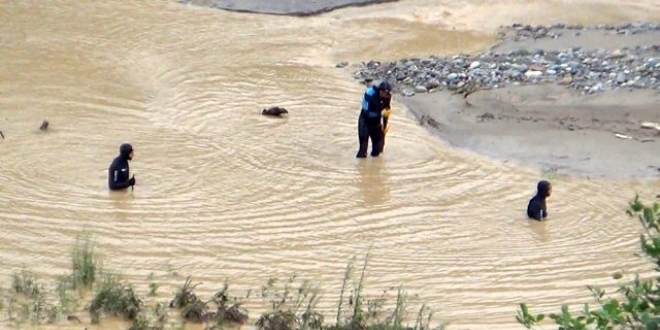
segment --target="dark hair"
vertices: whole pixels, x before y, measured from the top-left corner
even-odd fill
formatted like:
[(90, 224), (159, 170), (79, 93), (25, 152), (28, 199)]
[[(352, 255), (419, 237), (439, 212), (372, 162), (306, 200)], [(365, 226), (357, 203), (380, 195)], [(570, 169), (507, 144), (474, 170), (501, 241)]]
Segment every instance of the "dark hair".
[(542, 194), (544, 196), (548, 196), (548, 194), (551, 184), (550, 182), (545, 180), (542, 180), (538, 182), (537, 187), (538, 194)]
[(384, 80), (377, 85), (377, 89), (380, 90), (385, 90), (390, 91), (392, 90), (392, 86), (391, 85), (388, 81)]
[(120, 154), (124, 156), (128, 156), (133, 149), (132, 145), (128, 143), (124, 143), (120, 145)]

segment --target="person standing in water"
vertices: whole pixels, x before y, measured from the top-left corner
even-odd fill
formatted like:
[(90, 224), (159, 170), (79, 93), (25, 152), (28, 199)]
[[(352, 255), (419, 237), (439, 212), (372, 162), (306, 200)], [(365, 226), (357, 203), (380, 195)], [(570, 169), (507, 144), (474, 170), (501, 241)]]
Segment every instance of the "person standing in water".
[(134, 154), (133, 145), (126, 143), (120, 145), (120, 153), (113, 161), (109, 167), (108, 174), (108, 185), (110, 190), (122, 190), (135, 185), (136, 181), (134, 176), (129, 178), (130, 173), (129, 166), (129, 161), (133, 159)]
[(369, 86), (365, 92), (363, 97), (362, 106), (358, 121), (359, 150), (356, 156), (358, 158), (366, 158), (369, 140), (371, 138), (372, 146), (371, 156), (376, 157), (381, 153), (383, 149), (384, 129), (387, 125), (388, 116), (383, 116), (383, 111), (390, 109), (391, 93), (391, 84), (384, 80), (375, 86)]
[(552, 187), (551, 182), (544, 180), (538, 182), (537, 187), (537, 192), (535, 196), (530, 200), (527, 209), (527, 213), (528, 217), (536, 220), (541, 221), (547, 217), (548, 215), (546, 204), (546, 198), (550, 196), (552, 191)]

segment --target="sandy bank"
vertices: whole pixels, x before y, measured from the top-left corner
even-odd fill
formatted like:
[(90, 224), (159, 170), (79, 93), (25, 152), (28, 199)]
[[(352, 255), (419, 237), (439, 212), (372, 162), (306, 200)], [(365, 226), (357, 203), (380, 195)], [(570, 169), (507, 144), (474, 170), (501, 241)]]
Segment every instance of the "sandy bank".
[(389, 2), (394, 2), (399, 0), (317, 0), (313, 1), (307, 0), (177, 0), (177, 2), (184, 4), (191, 4), (239, 12), (241, 12), (280, 15), (307, 16), (328, 12), (336, 9), (354, 6), (363, 6)]
[(469, 106), (461, 96), (445, 92), (428, 93), (400, 99), (420, 120), (421, 124), (428, 127), (452, 146), (469, 149), (488, 156), (556, 173), (622, 177), (647, 177), (660, 175), (660, 131), (641, 127), (642, 122), (660, 122), (660, 91), (615, 91), (593, 95), (582, 95), (558, 85), (540, 86), (516, 86), (478, 92), (468, 96)]

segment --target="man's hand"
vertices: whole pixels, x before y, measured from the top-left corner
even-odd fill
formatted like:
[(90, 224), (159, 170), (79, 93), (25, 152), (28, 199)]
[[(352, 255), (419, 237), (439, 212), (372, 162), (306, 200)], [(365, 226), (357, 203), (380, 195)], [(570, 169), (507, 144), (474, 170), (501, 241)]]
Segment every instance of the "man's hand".
[(390, 117), (391, 113), (392, 112), (390, 108), (387, 108), (382, 111), (382, 113), (383, 117), (388, 118)]
[(384, 134), (388, 133), (389, 129), (389, 125), (385, 125), (387, 126), (383, 126), (383, 130), (382, 130)]

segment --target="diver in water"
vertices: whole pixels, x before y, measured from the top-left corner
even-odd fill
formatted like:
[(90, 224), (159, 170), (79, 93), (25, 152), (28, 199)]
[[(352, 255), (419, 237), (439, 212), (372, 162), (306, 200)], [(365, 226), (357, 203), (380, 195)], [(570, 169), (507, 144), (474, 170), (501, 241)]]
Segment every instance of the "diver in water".
[(133, 159), (134, 151), (132, 145), (125, 143), (119, 147), (120, 153), (113, 161), (109, 167), (108, 178), (109, 190), (122, 190), (134, 186), (136, 182), (134, 175), (129, 179), (129, 161)]
[(384, 111), (388, 113), (390, 106), (392, 88), (389, 82), (384, 80), (376, 86), (369, 86), (364, 94), (360, 113), (358, 123), (359, 150), (356, 156), (358, 158), (366, 158), (369, 140), (371, 138), (372, 146), (371, 156), (376, 157), (383, 151), (384, 128), (387, 126), (388, 117), (383, 115)]
[(535, 196), (530, 200), (527, 209), (527, 213), (528, 217), (536, 220), (541, 221), (547, 217), (548, 215), (546, 204), (546, 198), (550, 196), (552, 191), (552, 187), (551, 182), (544, 180), (538, 182), (537, 187), (537, 192)]

